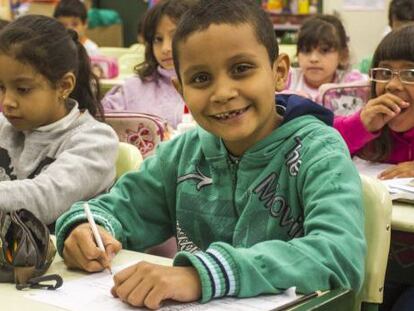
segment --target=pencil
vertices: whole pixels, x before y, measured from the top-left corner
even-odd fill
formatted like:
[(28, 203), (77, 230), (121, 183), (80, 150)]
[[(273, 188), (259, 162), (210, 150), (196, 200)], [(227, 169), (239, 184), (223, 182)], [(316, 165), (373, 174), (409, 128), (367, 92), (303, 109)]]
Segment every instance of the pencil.
[(271, 311), (284, 311), (296, 306), (297, 306), (315, 297), (322, 295), (322, 292), (320, 291), (317, 291), (304, 295), (288, 303), (270, 310)]
[[(91, 229), (96, 243), (99, 249), (105, 253), (105, 247), (104, 247), (102, 239), (100, 235), (97, 227), (91, 212), (89, 206), (87, 202), (85, 202), (83, 206)], [(106, 268), (112, 275), (112, 272), (110, 266), (107, 266)]]

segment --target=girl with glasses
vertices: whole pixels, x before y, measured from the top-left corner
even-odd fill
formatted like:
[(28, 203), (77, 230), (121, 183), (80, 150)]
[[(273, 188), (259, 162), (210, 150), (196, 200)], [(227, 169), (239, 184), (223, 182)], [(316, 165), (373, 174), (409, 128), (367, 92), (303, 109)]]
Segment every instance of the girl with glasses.
[[(344, 138), (352, 155), (356, 155), (366, 160), (385, 163), (395, 164), (378, 175), (380, 179), (389, 179), (401, 177), (414, 177), (414, 30), (414, 26), (405, 26), (388, 34), (381, 42), (374, 53), (372, 68), (369, 73), (371, 82), (371, 98), (360, 111), (350, 116), (336, 116), (334, 125)], [(384, 294), (384, 302), (379, 310), (383, 311), (390, 310), (395, 311), (413, 310), (414, 300), (414, 287), (392, 282), (386, 279)], [(402, 243), (408, 247), (413, 243), (413, 235), (402, 232), (393, 231), (392, 244)], [(398, 248), (391, 247), (390, 261), (389, 265), (400, 270)]]
[(352, 155), (357, 155), (364, 159), (377, 162), (396, 164), (378, 175), (382, 179), (389, 179), (399, 177), (414, 177), (414, 39), (414, 26), (407, 26), (388, 34), (381, 42), (374, 53), (372, 68), (369, 73), (371, 84), (371, 98), (361, 110), (350, 116), (336, 116), (334, 124), (335, 128), (340, 132), (347, 144)]

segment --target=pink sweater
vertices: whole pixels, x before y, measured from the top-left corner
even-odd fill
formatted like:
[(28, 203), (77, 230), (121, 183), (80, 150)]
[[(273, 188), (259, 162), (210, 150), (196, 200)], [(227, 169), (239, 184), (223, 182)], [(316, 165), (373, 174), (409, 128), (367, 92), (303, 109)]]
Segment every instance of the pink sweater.
[(138, 75), (126, 79), (123, 85), (115, 87), (108, 92), (102, 100), (105, 111), (121, 111), (136, 112), (154, 114), (167, 120), (169, 124), (176, 128), (177, 124), (181, 122), (182, 117), (184, 110), (184, 103), (180, 95), (175, 89), (171, 82), (171, 78), (175, 76), (175, 70), (166, 70), (159, 67), (157, 70), (157, 77), (153, 81), (143, 82)]
[[(294, 93), (302, 96), (307, 97), (318, 103), (322, 102), (321, 101), (319, 88), (315, 89), (307, 85), (305, 81), (303, 72), (301, 68), (291, 68), (289, 72), (288, 80), (287, 84), (285, 88), (285, 93)], [(337, 70), (334, 79), (330, 83), (346, 83), (358, 81), (365, 81), (367, 80), (366, 76), (362, 74), (357, 70), (344, 71), (342, 70)]]
[[(349, 116), (336, 116), (334, 120), (334, 127), (339, 131), (346, 143), (350, 151), (351, 155), (353, 155), (363, 148), (365, 145), (379, 136), (381, 132), (374, 133), (368, 132), (365, 128), (360, 117), (360, 110), (354, 114)], [(392, 143), (392, 148), (390, 156), (384, 163), (396, 164), (407, 161), (414, 161), (414, 127), (407, 132), (401, 133), (394, 132), (390, 130)]]

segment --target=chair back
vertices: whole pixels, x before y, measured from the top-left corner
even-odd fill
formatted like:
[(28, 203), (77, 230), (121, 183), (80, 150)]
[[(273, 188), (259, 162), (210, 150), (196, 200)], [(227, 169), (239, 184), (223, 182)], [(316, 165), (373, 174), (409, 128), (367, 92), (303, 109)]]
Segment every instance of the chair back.
[(365, 260), (365, 276), (363, 286), (356, 299), (355, 310), (360, 310), (362, 303), (367, 304), (378, 304), (382, 303), (384, 282), (387, 264), (390, 245), (391, 225), (392, 202), (388, 191), (384, 185), (378, 180), (367, 176), (361, 175), (362, 186), (363, 190), (363, 201), (365, 213), (365, 235), (367, 243), (367, 252)]
[(142, 53), (135, 52), (137, 53), (130, 53), (122, 55), (118, 60), (120, 77), (126, 77), (131, 76), (134, 74), (134, 70), (135, 66), (141, 63), (145, 60), (145, 55)]
[(370, 96), (370, 91), (371, 87), (369, 81), (356, 81), (358, 82), (342, 83), (330, 83), (322, 85), (319, 90), (321, 104), (325, 107), (333, 111), (335, 115), (347, 115), (352, 114), (358, 110), (369, 100)]
[(118, 156), (116, 162), (116, 179), (117, 179), (127, 172), (134, 170), (138, 170), (143, 160), (143, 158), (139, 150), (135, 147), (129, 144), (120, 141), (118, 149)]

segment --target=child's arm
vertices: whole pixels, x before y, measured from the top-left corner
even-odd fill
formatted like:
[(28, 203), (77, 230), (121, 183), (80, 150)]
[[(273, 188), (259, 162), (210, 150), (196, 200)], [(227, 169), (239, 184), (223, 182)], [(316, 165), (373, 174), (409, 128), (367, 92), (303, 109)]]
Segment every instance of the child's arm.
[(367, 103), (362, 109), (360, 114), (361, 120), (366, 130), (372, 133), (374, 133), (382, 129), (387, 123), (401, 112), (401, 109), (409, 107), (409, 103), (403, 100), (395, 95), (387, 93), (370, 100)]
[[(176, 178), (164, 178), (163, 173), (167, 164), (156, 157), (151, 157), (145, 160), (138, 171), (128, 173), (121, 177), (112, 188), (110, 192), (93, 199), (88, 202), (97, 224), (103, 226), (113, 237), (121, 242), (124, 248), (139, 251), (143, 251), (168, 239), (174, 234), (175, 226), (175, 192), (165, 188), (164, 184), (172, 185), (176, 184)], [(83, 208), (83, 202), (78, 202), (66, 213), (59, 218), (56, 224), (56, 236), (58, 252), (63, 255), (64, 242), (67, 236), (78, 223), (87, 221)]]
[(403, 162), (391, 167), (380, 173), (378, 177), (381, 179), (405, 178), (413, 178), (414, 176), (414, 161), (406, 161), (408, 162)]
[(366, 130), (362, 122), (360, 117), (361, 111), (358, 111), (353, 114), (348, 116), (335, 116), (333, 125), (335, 129), (339, 132), (346, 143), (349, 151), (351, 155), (355, 154), (360, 150), (368, 143), (374, 139), (379, 136), (379, 133), (372, 133)]
[(118, 144), (118, 140), (114, 131), (107, 125), (95, 121), (91, 123), (85, 123), (73, 131), (62, 144), (55, 147), (60, 149), (55, 159), (50, 159), (50, 164), (39, 172), (34, 178), (0, 182), (0, 208), (4, 211), (10, 211), (25, 208), (33, 213), (46, 224), (51, 224), (62, 214), (69, 209), (72, 204), (77, 201), (91, 198), (104, 191), (112, 184), (115, 177), (114, 163), (116, 159)]
[(89, 223), (84, 223), (77, 226), (71, 233), (65, 242), (65, 247), (63, 252), (63, 256), (66, 265), (70, 268), (80, 268), (86, 271), (93, 272), (101, 271), (110, 264), (110, 262), (115, 255), (120, 251), (122, 247), (120, 242), (114, 238), (106, 230), (99, 226), (98, 229), (105, 249), (105, 253), (102, 252), (97, 245), (93, 237)]
[(111, 291), (114, 296), (131, 305), (138, 307), (146, 307), (150, 309), (155, 309), (160, 308), (163, 301), (170, 299), (182, 302), (189, 302), (198, 300), (201, 295), (201, 286), (200, 279), (196, 270), (192, 267), (168, 267), (145, 262), (141, 262), (123, 270), (115, 275), (114, 280), (114, 285)]
[(365, 106), (361, 110), (350, 116), (335, 116), (334, 123), (334, 127), (338, 130), (345, 141), (352, 156), (353, 155), (363, 148), (368, 143), (380, 135), (380, 131), (384, 126), (386, 124), (400, 112), (402, 108), (406, 108), (409, 104), (398, 97), (392, 94), (387, 93), (376, 98), (369, 100)]

